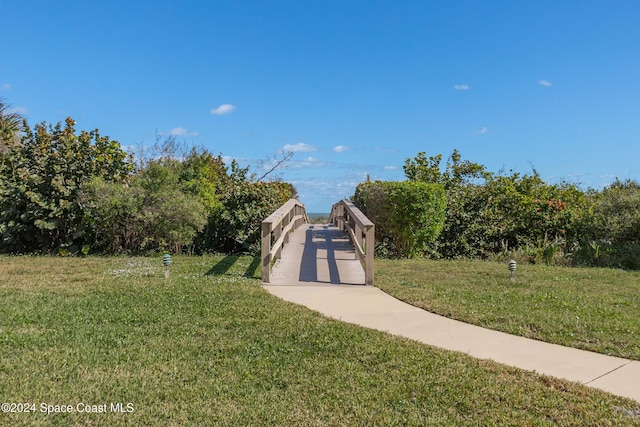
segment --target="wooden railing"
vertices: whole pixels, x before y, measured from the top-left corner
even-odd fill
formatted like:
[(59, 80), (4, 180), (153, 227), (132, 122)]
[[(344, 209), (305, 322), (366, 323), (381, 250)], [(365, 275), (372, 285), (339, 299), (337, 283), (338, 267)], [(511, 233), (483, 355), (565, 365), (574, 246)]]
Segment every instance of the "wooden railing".
[(295, 199), (291, 199), (279, 208), (262, 222), (261, 243), (262, 273), (262, 281), (266, 283), (270, 283), (270, 272), (272, 261), (281, 257), (282, 248), (289, 240), (289, 234), (302, 224), (309, 222), (307, 214), (304, 205)]
[(365, 285), (374, 285), (374, 260), (375, 238), (375, 226), (353, 203), (348, 200), (343, 200), (333, 205), (329, 222), (335, 225), (341, 229), (347, 231), (355, 248), (357, 258), (363, 265), (365, 273)]

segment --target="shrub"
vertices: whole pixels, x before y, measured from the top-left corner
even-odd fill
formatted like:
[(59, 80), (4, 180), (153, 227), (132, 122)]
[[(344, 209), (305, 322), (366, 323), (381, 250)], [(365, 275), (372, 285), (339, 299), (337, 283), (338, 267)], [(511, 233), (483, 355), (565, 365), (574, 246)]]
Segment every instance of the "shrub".
[(235, 182), (226, 188), (220, 199), (223, 206), (210, 216), (207, 228), (207, 234), (208, 249), (230, 253), (241, 252), (255, 254), (260, 251), (261, 225), (262, 221), (290, 199), (297, 195), (293, 185), (281, 181), (268, 182), (254, 182), (241, 180)]
[(190, 247), (197, 233), (203, 229), (206, 224), (206, 214), (204, 206), (196, 196), (185, 193), (179, 189), (177, 177), (170, 168), (156, 163), (152, 163), (132, 179), (130, 184), (126, 186), (119, 183), (107, 182), (99, 178), (94, 179), (88, 187), (85, 193), (87, 208), (87, 221), (91, 226), (94, 233), (94, 247), (110, 253), (135, 253), (160, 250), (168, 250), (180, 253), (184, 247)]
[(448, 258), (475, 257), (485, 258), (517, 251), (526, 251), (534, 261), (554, 263), (563, 257), (569, 259), (578, 247), (591, 211), (591, 203), (588, 197), (573, 184), (563, 183), (551, 185), (544, 182), (535, 169), (530, 175), (513, 172), (508, 174), (488, 172), (482, 165), (462, 160), (460, 154), (454, 150), (443, 172), (440, 166), (442, 155), (427, 157), (423, 151), (413, 159), (407, 159), (404, 167), (407, 178), (413, 180), (442, 183), (447, 191), (447, 214), (442, 232), (437, 240), (429, 246), (428, 252), (431, 256)]
[(75, 123), (71, 118), (67, 118), (64, 129), (59, 122), (55, 127), (41, 123), (32, 130), (26, 126), (19, 142), (8, 147), (9, 152), (0, 159), (0, 252), (46, 252), (75, 250), (86, 243), (89, 231), (84, 220), (83, 206), (78, 201), (84, 185), (93, 177), (101, 177), (104, 181), (113, 182), (126, 180), (132, 168), (131, 158), (121, 149), (119, 143), (99, 135), (98, 131), (75, 133)]
[(576, 253), (576, 262), (581, 264), (632, 269), (640, 269), (640, 184), (631, 180), (622, 181), (618, 180), (600, 192), (591, 192), (589, 196), (592, 204), (587, 220), (583, 223), (583, 237)]
[(377, 181), (373, 183), (364, 183), (359, 185), (353, 198), (354, 204), (359, 207), (368, 218), (376, 224), (376, 239), (378, 243), (390, 241), (393, 256), (412, 257), (425, 250), (427, 243), (436, 239), (442, 229), (445, 216), (446, 200), (444, 188), (441, 184), (431, 184), (413, 181), (395, 182), (383, 182)]

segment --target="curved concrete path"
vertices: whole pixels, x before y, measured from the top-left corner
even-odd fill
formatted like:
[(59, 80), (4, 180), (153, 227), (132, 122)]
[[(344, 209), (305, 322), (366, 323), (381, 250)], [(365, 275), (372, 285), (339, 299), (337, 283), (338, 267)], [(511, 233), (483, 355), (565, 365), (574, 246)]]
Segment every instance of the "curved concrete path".
[[(416, 340), (423, 343), (449, 350), (459, 351), (478, 358), (493, 360), (497, 362), (551, 376), (577, 382), (621, 396), (640, 401), (640, 362), (556, 345), (486, 329), (433, 314), (400, 301), (374, 287), (357, 285), (364, 282), (364, 273), (358, 261), (354, 260), (353, 250), (347, 247), (348, 241), (345, 235), (333, 227), (315, 225), (298, 229), (283, 251), (282, 258), (274, 267), (271, 284), (262, 284), (267, 291), (285, 300), (306, 306), (333, 318)], [(308, 238), (311, 249), (304, 247)]]

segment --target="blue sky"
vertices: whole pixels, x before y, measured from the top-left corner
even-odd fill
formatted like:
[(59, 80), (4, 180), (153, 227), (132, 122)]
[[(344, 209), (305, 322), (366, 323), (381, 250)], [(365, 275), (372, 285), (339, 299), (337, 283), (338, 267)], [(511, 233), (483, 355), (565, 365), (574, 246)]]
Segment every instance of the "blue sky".
[(46, 1), (0, 0), (4, 44), (0, 64), (0, 96), (28, 118), (31, 125), (41, 121), (55, 123), (73, 116), (79, 129), (98, 129), (126, 147), (153, 145), (156, 132), (234, 159), (260, 173), (258, 166), (283, 150), (295, 151), (293, 159), (278, 175), (295, 186), (310, 212), (327, 212), (335, 201), (352, 195), (356, 185), (365, 179), (402, 180), (404, 161), (423, 151), (448, 157), (456, 147), (465, 159), (483, 164), (494, 173), (502, 168), (530, 174), (532, 164), (547, 182), (568, 181), (599, 189), (617, 177), (640, 179), (640, 2), (633, 0), (388, 1), (280, 1)]

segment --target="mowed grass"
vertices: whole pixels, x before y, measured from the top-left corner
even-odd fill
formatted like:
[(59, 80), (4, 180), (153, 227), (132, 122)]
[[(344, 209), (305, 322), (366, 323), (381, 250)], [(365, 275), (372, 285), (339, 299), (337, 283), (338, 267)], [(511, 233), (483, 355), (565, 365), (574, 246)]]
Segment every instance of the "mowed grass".
[[(255, 426), (374, 425), (476, 425), (640, 425), (640, 404), (590, 388), (442, 350), (323, 317), (307, 309), (279, 300), (262, 289), (257, 275), (258, 259), (243, 257), (174, 257), (170, 279), (164, 280), (160, 258), (98, 258), (0, 257), (0, 402), (35, 403), (35, 413), (0, 413), (0, 425), (144, 425), (148, 426), (221, 425)], [(72, 413), (41, 414), (41, 404), (73, 406)], [(79, 413), (77, 405), (106, 405), (107, 413)], [(120, 402), (127, 413), (110, 412), (111, 404)]]
[(435, 313), (492, 329), (558, 344), (640, 361), (640, 273), (612, 269), (574, 268), (524, 264), (517, 267), (515, 284), (510, 282), (507, 264), (480, 261), (386, 260), (376, 259), (376, 284), (384, 291), (402, 300)]

